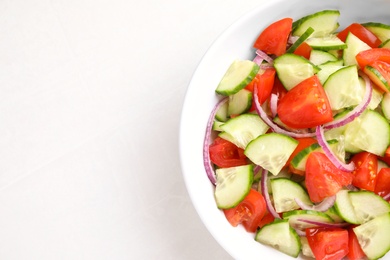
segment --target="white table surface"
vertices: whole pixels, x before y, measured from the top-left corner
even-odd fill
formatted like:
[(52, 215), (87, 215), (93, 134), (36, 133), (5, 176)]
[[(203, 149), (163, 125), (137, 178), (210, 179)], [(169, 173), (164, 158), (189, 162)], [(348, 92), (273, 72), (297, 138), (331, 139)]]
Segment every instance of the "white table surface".
[(103, 0), (33, 0), (1, 0), (0, 5), (0, 259), (73, 259), (227, 259), (231, 258), (206, 230), (190, 201), (182, 176), (178, 148), (178, 137), (181, 109), (188, 84), (197, 65), (212, 42), (231, 24), (264, 0), (235, 1), (231, 0), (157, 0), (149, 1)]

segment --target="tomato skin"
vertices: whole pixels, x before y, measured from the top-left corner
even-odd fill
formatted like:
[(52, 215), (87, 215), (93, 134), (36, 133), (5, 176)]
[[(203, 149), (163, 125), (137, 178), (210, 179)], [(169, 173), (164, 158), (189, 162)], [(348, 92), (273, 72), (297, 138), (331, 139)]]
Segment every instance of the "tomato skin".
[(383, 61), (389, 63), (390, 63), (390, 49), (382, 48), (374, 48), (359, 52), (356, 56), (356, 60), (360, 68), (364, 68), (365, 66), (370, 65), (375, 61)]
[(355, 163), (355, 169), (353, 172), (354, 177), (352, 183), (355, 186), (359, 188), (371, 191), (374, 191), (376, 184), (377, 180), (378, 160), (377, 156), (371, 153), (367, 152), (361, 152), (354, 155), (351, 160)]
[(312, 49), (312, 47), (310, 45), (305, 42), (303, 42), (303, 43), (299, 45), (297, 49), (293, 52), (295, 54), (303, 57), (309, 60)]
[(381, 40), (370, 31), (367, 29), (362, 25), (358, 23), (353, 23), (337, 34), (337, 36), (340, 40), (345, 41), (350, 31), (353, 34), (372, 48), (376, 48), (381, 44)]
[(306, 231), (306, 236), (308, 240), (309, 245), (312, 250), (316, 260), (338, 260), (342, 259), (347, 255), (349, 251), (348, 244), (348, 231), (340, 228), (307, 228)]
[(366, 256), (361, 247), (359, 243), (356, 235), (353, 230), (353, 227), (349, 227), (351, 228), (348, 228), (348, 243), (349, 251), (347, 255), (347, 258), (350, 260), (361, 260), (366, 259)]
[(348, 185), (352, 183), (353, 176), (351, 173), (343, 171), (337, 168), (328, 158), (324, 153), (320, 152), (312, 152), (309, 156), (306, 163), (305, 183), (311, 200), (313, 203), (321, 202), (324, 198), (335, 195), (342, 187)]
[(287, 92), (287, 94), (279, 101), (277, 111), (279, 117), (281, 121), (290, 127), (299, 129), (315, 127), (322, 124), (332, 121), (333, 117), (330, 104), (326, 94), (317, 76), (315, 75), (307, 79), (306, 79)]
[(245, 197), (243, 201), (239, 203), (236, 207), (229, 209), (223, 210), (225, 216), (231, 225), (235, 227), (239, 224), (243, 225), (247, 232), (255, 232), (259, 226), (259, 225), (263, 218), (266, 213), (266, 205), (265, 200), (262, 194), (255, 190), (251, 189), (248, 195)]
[(290, 33), (292, 29), (292, 25), (293, 19), (291, 18), (284, 18), (271, 24), (263, 30), (254, 43), (253, 47), (257, 49), (261, 50), (268, 54), (273, 54), (279, 56), (285, 53), (288, 39)]
[(390, 194), (390, 168), (382, 168), (379, 172), (378, 171), (377, 180), (374, 192), (380, 196), (383, 197), (388, 196), (386, 195)]
[(260, 227), (258, 228), (261, 228), (267, 224), (268, 224), (274, 221), (275, 219), (275, 218), (272, 214), (267, 211), (266, 213), (260, 222), (258, 226)]
[(218, 136), (214, 141), (209, 147), (210, 160), (219, 167), (232, 167), (239, 166), (247, 164), (247, 159), (244, 154), (244, 150), (238, 147), (234, 144)]
[[(245, 88), (253, 93), (254, 92), (254, 88), (257, 88), (257, 97), (261, 105), (267, 100), (270, 98), (271, 94), (274, 84), (276, 72), (277, 71), (273, 68), (268, 68), (270, 69), (266, 69), (263, 73), (258, 73), (256, 76)], [(255, 102), (253, 98), (252, 101), (252, 105), (250, 111), (254, 111), (255, 109)]]

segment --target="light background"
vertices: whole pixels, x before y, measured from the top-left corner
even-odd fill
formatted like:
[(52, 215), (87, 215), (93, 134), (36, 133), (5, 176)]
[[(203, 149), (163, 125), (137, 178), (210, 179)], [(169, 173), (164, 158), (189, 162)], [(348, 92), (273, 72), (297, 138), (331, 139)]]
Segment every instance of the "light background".
[(192, 75), (206, 50), (224, 30), (241, 16), (265, 1), (201, 0), (130, 1), (120, 0), (42, 0), (0, 0), (0, 259), (185, 259), (230, 259), (229, 255), (220, 247), (202, 224), (188, 196), (181, 172), (178, 148), (180, 115), (186, 90)]

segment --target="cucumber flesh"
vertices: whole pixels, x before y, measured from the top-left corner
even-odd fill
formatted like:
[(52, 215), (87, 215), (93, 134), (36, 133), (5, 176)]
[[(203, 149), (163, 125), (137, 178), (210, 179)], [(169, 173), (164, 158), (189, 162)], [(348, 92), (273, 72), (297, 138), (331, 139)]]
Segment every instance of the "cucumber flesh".
[(347, 44), (340, 40), (337, 36), (333, 35), (329, 35), (329, 36), (317, 38), (313, 37), (306, 40), (306, 43), (312, 47), (313, 49), (326, 51), (333, 50), (342, 50), (347, 48)]
[(363, 68), (364, 73), (368, 75), (369, 77), (377, 86), (386, 91), (390, 91), (390, 84), (377, 69), (371, 66), (368, 65)]
[(229, 95), (228, 110), (228, 114), (229, 116), (241, 114), (247, 112), (250, 108), (252, 104), (252, 92), (248, 90), (244, 89), (242, 89), (235, 94)]
[(337, 60), (335, 61), (329, 61), (325, 63), (319, 65), (317, 66), (321, 69), (317, 74), (317, 76), (323, 86), (329, 76), (338, 70), (345, 67), (342, 60)]
[(286, 163), (288, 159), (298, 145), (298, 141), (288, 136), (282, 134), (276, 133), (268, 133), (259, 136), (248, 144), (244, 152), (245, 155), (254, 163), (262, 167), (270, 172), (274, 175), (278, 175), (281, 170)]
[(367, 222), (372, 219), (380, 215), (390, 212), (390, 204), (381, 197), (372, 192), (368, 191), (350, 191), (348, 194), (356, 215), (358, 223), (362, 224)]
[(347, 222), (353, 224), (359, 224), (359, 221), (357, 217), (349, 195), (349, 191), (347, 190), (340, 190), (336, 195), (336, 200), (334, 206), (339, 216)]
[(372, 48), (353, 34), (352, 33), (348, 33), (345, 43), (347, 44), (347, 48), (343, 50), (343, 55), (344, 65), (348, 66), (351, 65), (357, 65), (356, 56), (359, 52), (370, 49)]
[(378, 259), (385, 255), (390, 249), (390, 213), (385, 213), (365, 223), (354, 228), (353, 229), (357, 237), (359, 243), (363, 251), (369, 259)]
[(255, 240), (263, 244), (271, 246), (280, 251), (288, 255), (293, 257), (297, 257), (301, 250), (301, 242), (299, 237), (295, 230), (291, 228), (287, 220), (278, 220), (266, 225), (258, 231), (255, 237)]
[(383, 99), (381, 103), (382, 112), (385, 118), (389, 121), (390, 121), (390, 93), (386, 93), (385, 95), (384, 93)]
[(248, 60), (235, 60), (230, 66), (222, 78), (215, 91), (219, 94), (227, 96), (227, 95), (231, 95), (236, 93), (242, 89), (251, 82), (256, 75), (259, 70), (259, 66), (255, 62)]
[(220, 168), (216, 170), (216, 175), (217, 181), (215, 191), (215, 196), (217, 207), (221, 209), (225, 209), (232, 208), (238, 205), (245, 197), (249, 193), (253, 180), (253, 165), (245, 165), (241, 166), (226, 168)]
[(328, 52), (319, 50), (312, 50), (310, 54), (310, 56), (309, 61), (316, 65), (320, 65), (330, 61), (337, 61), (338, 59), (332, 54)]
[(381, 23), (373, 22), (369, 22), (361, 24), (370, 31), (376, 36), (383, 42), (389, 39), (390, 39), (390, 25)]
[(382, 42), (380, 46), (377, 47), (382, 48), (386, 48), (390, 49), (390, 38), (386, 40), (387, 41)]
[(220, 108), (216, 111), (215, 118), (217, 120), (221, 122), (226, 122), (228, 119), (228, 102), (226, 102), (222, 104)]
[(295, 211), (291, 211), (283, 213), (283, 219), (287, 219), (289, 222), (291, 227), (302, 230), (309, 228), (318, 227), (315, 225), (310, 223), (304, 222), (306, 220), (324, 223), (334, 223), (333, 219), (331, 218), (326, 214), (322, 212), (311, 210), (293, 210)]
[(303, 17), (293, 22), (293, 29), (292, 34), (296, 36), (302, 35), (307, 29), (307, 28), (311, 27), (315, 30), (312, 37), (320, 37), (331, 34), (336, 31), (339, 26), (338, 19), (341, 13), (337, 10), (323, 10)]
[(290, 47), (286, 52), (289, 53), (293, 53), (306, 39), (310, 37), (310, 36), (314, 31), (314, 29), (310, 27), (309, 27)]

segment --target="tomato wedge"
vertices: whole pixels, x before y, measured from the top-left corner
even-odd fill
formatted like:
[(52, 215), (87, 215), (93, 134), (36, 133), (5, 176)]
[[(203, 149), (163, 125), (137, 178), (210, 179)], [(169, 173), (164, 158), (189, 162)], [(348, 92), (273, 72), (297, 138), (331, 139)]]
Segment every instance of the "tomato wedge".
[[(306, 148), (315, 143), (317, 143), (317, 140), (314, 138), (309, 137), (305, 138), (294, 138), (299, 142), (298, 145), (290, 156), (286, 163), (286, 166), (289, 166), (293, 158), (301, 151)], [(296, 173), (302, 175), (303, 175), (300, 171), (296, 170), (298, 172), (294, 172), (294, 168), (290, 168), (290, 170), (292, 169), (294, 173)]]
[(309, 60), (312, 49), (312, 47), (310, 45), (305, 42), (302, 42), (293, 53), (297, 55), (301, 56)]
[(290, 127), (301, 129), (315, 127), (333, 120), (332, 110), (326, 94), (317, 76), (316, 75), (304, 80), (293, 88), (282, 98), (278, 104), (277, 112), (281, 121)]
[[(263, 73), (258, 73), (256, 76), (245, 88), (253, 93), (255, 87), (256, 89), (257, 87), (257, 96), (260, 103), (261, 104), (262, 104), (270, 97), (273, 87), (275, 79), (276, 71), (274, 68), (268, 68), (270, 69), (266, 69)], [(255, 103), (253, 98), (252, 101), (252, 105), (250, 111), (254, 111), (255, 109)]]
[(247, 164), (247, 160), (243, 149), (239, 148), (234, 144), (218, 136), (214, 141), (209, 148), (210, 160), (216, 165), (220, 167), (232, 167), (239, 166)]
[(263, 218), (266, 213), (266, 205), (265, 200), (262, 194), (255, 190), (251, 189), (248, 195), (245, 197), (243, 201), (239, 203), (236, 207), (229, 209), (223, 210), (225, 216), (231, 225), (235, 227), (242, 223), (247, 232), (255, 232), (259, 226)]
[(366, 65), (370, 65), (374, 62), (380, 60), (378, 61), (382, 61), (390, 63), (390, 49), (382, 48), (373, 48), (363, 51), (359, 52), (356, 56), (356, 60), (360, 68), (364, 68)]
[(356, 154), (352, 157), (352, 161), (353, 161), (355, 165), (355, 169), (353, 172), (354, 177), (352, 183), (355, 186), (359, 188), (364, 189), (371, 191), (374, 191), (376, 184), (377, 180), (378, 160), (377, 156), (371, 153), (367, 152), (361, 152)]
[(352, 23), (347, 27), (336, 35), (341, 40), (345, 42), (349, 32), (350, 32), (368, 45), (372, 48), (376, 48), (382, 43), (380, 39), (377, 36), (367, 29), (362, 25), (358, 23)]
[(379, 172), (378, 171), (377, 180), (374, 192), (379, 195), (383, 197), (388, 196), (389, 193), (390, 195), (390, 168), (382, 168)]
[(349, 239), (348, 243), (349, 251), (347, 255), (347, 258), (350, 260), (361, 260), (366, 259), (366, 256), (361, 247), (358, 241), (357, 237), (352, 228), (353, 227), (349, 228), (348, 229), (348, 239)]
[(320, 152), (312, 152), (308, 157), (306, 164), (306, 173), (305, 182), (311, 201), (315, 203), (320, 202), (325, 198), (331, 196), (335, 195), (342, 187), (348, 185), (352, 183), (353, 176), (351, 173), (343, 171), (337, 168), (329, 159), (324, 153)]
[(253, 47), (262, 51), (268, 54), (273, 54), (279, 56), (286, 52), (286, 47), (289, 35), (292, 29), (292, 25), (293, 19), (291, 18), (284, 18), (273, 23), (263, 30), (254, 43)]
[(309, 245), (316, 259), (337, 260), (343, 259), (347, 255), (349, 250), (348, 245), (348, 231), (340, 228), (329, 229), (325, 228), (307, 228), (306, 231), (306, 236), (308, 240)]

